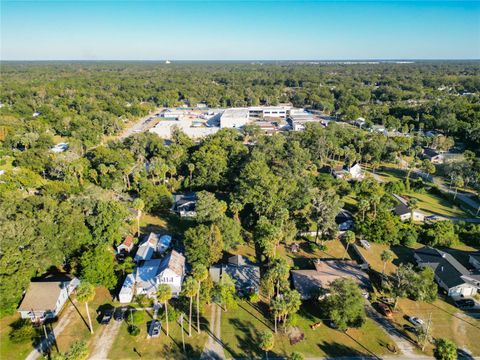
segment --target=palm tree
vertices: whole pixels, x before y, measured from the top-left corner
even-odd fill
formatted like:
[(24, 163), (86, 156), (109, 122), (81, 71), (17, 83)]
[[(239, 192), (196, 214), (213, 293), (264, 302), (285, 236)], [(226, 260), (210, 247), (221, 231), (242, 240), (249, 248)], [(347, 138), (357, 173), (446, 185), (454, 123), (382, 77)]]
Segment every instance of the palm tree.
[(90, 314), (89, 310), (88, 303), (94, 299), (96, 293), (95, 291), (95, 287), (91, 284), (85, 281), (82, 281), (78, 287), (76, 292), (77, 296), (77, 299), (81, 302), (85, 302), (86, 309), (87, 315), (89, 322), (89, 326), (91, 334), (93, 334), (93, 328)]
[(140, 234), (140, 218), (142, 214), (143, 208), (144, 210), (145, 205), (143, 200), (139, 198), (137, 198), (133, 201), (132, 205), (135, 210), (137, 210), (137, 236), (141, 235)]
[(189, 176), (190, 184), (191, 184), (193, 176), (193, 172), (195, 169), (195, 165), (193, 163), (189, 163), (187, 166), (189, 171)]
[(270, 309), (272, 310), (274, 317), (274, 328), (276, 334), (277, 332), (277, 323), (278, 321), (283, 315), (286, 310), (286, 305), (285, 300), (281, 297), (277, 297), (271, 301), (270, 305)]
[(414, 213), (417, 208), (418, 210), (418, 201), (416, 198), (412, 198), (408, 201), (408, 205), (411, 213), (410, 222), (413, 223), (414, 219)]
[(200, 323), (199, 308), (200, 298), (201, 282), (207, 279), (207, 278), (209, 274), (207, 269), (204, 265), (200, 264), (196, 264), (193, 268), (193, 275), (195, 279), (198, 283), (197, 300), (197, 332), (199, 333), (201, 332), (200, 327)]
[(167, 337), (169, 334), (169, 326), (168, 313), (168, 309), (167, 304), (168, 306), (168, 302), (172, 297), (172, 292), (171, 287), (167, 284), (160, 284), (157, 291), (157, 295), (158, 301), (163, 302), (165, 306), (166, 331)]
[(261, 334), (260, 341), (260, 348), (265, 351), (266, 356), (267, 360), (268, 360), (268, 351), (272, 350), (274, 346), (274, 337), (272, 332), (268, 330), (266, 330)]
[(383, 251), (382, 252), (380, 256), (383, 263), (382, 275), (384, 275), (386, 267), (387, 262), (389, 262), (393, 260), (394, 256), (393, 252), (387, 249)]
[(193, 297), (197, 294), (198, 288), (198, 283), (193, 277), (189, 276), (185, 280), (183, 284), (183, 288), (182, 290), (183, 296), (184, 296), (188, 297), (190, 302), (189, 307), (189, 336), (191, 336), (191, 332), (192, 310), (192, 301)]
[(346, 231), (344, 235), (344, 239), (346, 243), (346, 246), (345, 253), (343, 257), (344, 258), (346, 258), (350, 244), (354, 244), (356, 240), (356, 236), (354, 232), (349, 230), (350, 231)]

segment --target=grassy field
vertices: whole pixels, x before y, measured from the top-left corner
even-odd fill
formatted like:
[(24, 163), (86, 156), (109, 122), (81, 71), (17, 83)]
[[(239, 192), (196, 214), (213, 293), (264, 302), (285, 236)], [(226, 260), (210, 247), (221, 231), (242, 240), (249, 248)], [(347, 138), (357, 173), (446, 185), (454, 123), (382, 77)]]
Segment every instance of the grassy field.
[(17, 314), (10, 316), (3, 317), (0, 321), (0, 359), (24, 359), (29, 353), (33, 348), (31, 341), (27, 341), (19, 344), (11, 342), (9, 338), (9, 334), (11, 330), (10, 324), (14, 323), (16, 320), (20, 319), (20, 316), (17, 312)]
[[(448, 338), (452, 340), (461, 348), (469, 351), (475, 356), (480, 356), (480, 320), (474, 318), (468, 314), (460, 310), (443, 299), (440, 298), (431, 304), (419, 301), (414, 301), (407, 299), (400, 299), (398, 307), (398, 311), (394, 316), (394, 323), (400, 330), (405, 323), (410, 325), (404, 316), (416, 316), (427, 322), (431, 315), (432, 336), (435, 338)], [(430, 343), (426, 350), (427, 355), (432, 355), (434, 346)], [(406, 332), (405, 334), (415, 340), (415, 336)]]
[[(404, 318), (406, 315), (419, 317), (427, 321), (431, 313), (432, 320), (433, 336), (437, 338), (445, 337), (453, 340), (457, 343), (459, 347), (467, 349), (477, 356), (480, 355), (480, 325), (480, 321), (455, 307), (442, 297), (439, 297), (434, 303), (430, 304), (419, 301), (414, 301), (407, 299), (399, 299), (398, 310), (394, 316), (394, 324), (400, 331), (408, 321)], [(417, 248), (423, 246), (417, 243), (414, 248), (410, 248), (399, 246), (395, 246), (391, 248), (395, 256), (394, 260), (386, 265), (386, 274), (392, 274), (400, 263), (413, 262), (413, 251)], [(387, 245), (379, 244), (371, 244), (371, 248), (367, 250), (360, 247), (360, 251), (369, 263), (371, 268), (377, 272), (381, 272), (383, 267), (383, 263), (380, 259), (380, 253), (389, 247)], [(466, 265), (468, 262), (468, 251), (476, 250), (463, 244), (460, 244), (452, 249), (445, 249), (449, 252), (454, 254), (457, 259)], [(432, 355), (433, 345), (430, 345), (426, 350), (427, 355)], [(413, 341), (417, 341), (414, 335), (404, 332), (406, 336), (410, 337)]]
[[(155, 338), (147, 339), (148, 325), (152, 318), (150, 313), (146, 311), (145, 321), (139, 325), (141, 333), (135, 337), (130, 335), (127, 330), (127, 323), (123, 323), (109, 354), (109, 358), (114, 359), (138, 359), (140, 356), (146, 359), (184, 359), (199, 358), (204, 348), (208, 336), (206, 330), (199, 334), (196, 333), (196, 327), (192, 328), (192, 337), (188, 337), (188, 320), (184, 319), (184, 333), (186, 353), (183, 352), (181, 326), (178, 321), (170, 322), (169, 327), (169, 337), (166, 336), (164, 324), (162, 324), (162, 331), (159, 337)], [(202, 323), (202, 327), (208, 328), (207, 320), (203, 318)]]
[[(390, 340), (379, 327), (369, 319), (361, 329), (350, 329), (345, 333), (332, 329), (323, 324), (315, 330), (310, 329), (310, 325), (321, 320), (316, 304), (304, 304), (299, 314), (297, 328), (304, 333), (304, 340), (294, 345), (290, 344), (289, 336), (280, 330), (275, 337), (275, 348), (268, 356), (286, 356), (295, 351), (299, 351), (305, 356), (311, 357), (330, 356), (345, 356), (380, 355), (389, 353), (386, 347)], [(222, 313), (222, 341), (227, 357), (254, 358), (261, 358), (264, 354), (259, 347), (259, 337), (262, 331), (269, 329), (274, 330), (268, 315), (263, 305), (254, 305), (241, 301), (237, 310)]]
[(414, 247), (410, 248), (402, 246), (395, 246), (391, 248), (386, 244), (370, 243), (371, 246), (368, 250), (360, 246), (358, 248), (361, 254), (362, 254), (369, 264), (371, 269), (378, 272), (382, 272), (384, 264), (381, 260), (381, 254), (384, 250), (389, 249), (394, 253), (394, 259), (386, 264), (385, 271), (386, 274), (391, 274), (395, 272), (397, 267), (400, 263), (405, 263), (414, 261), (413, 255), (413, 251), (417, 248), (421, 247), (424, 245), (416, 243)]
[(324, 241), (327, 248), (325, 251), (317, 249), (312, 251), (309, 246), (309, 241), (299, 241), (300, 249), (299, 251), (295, 253), (291, 252), (289, 248), (287, 248), (283, 245), (279, 246), (277, 253), (290, 261), (293, 267), (300, 269), (313, 268), (313, 260), (318, 259), (342, 259), (345, 255), (348, 260), (350, 258), (348, 254), (345, 254), (345, 248), (339, 239), (334, 240)]
[(73, 342), (79, 340), (85, 340), (90, 346), (94, 336), (99, 336), (99, 332), (103, 329), (96, 318), (96, 311), (102, 306), (108, 304), (113, 305), (114, 303), (108, 290), (102, 287), (96, 287), (96, 295), (93, 301), (89, 302), (89, 309), (92, 320), (92, 325), (94, 329), (94, 333), (92, 337), (87, 326), (88, 322), (88, 319), (84, 303), (77, 303), (76, 310), (72, 321), (57, 338), (57, 351), (63, 352), (67, 351)]
[(424, 194), (414, 193), (401, 194), (407, 196), (410, 198), (415, 198), (418, 202), (419, 210), (429, 215), (437, 215), (449, 217), (456, 217), (465, 218), (472, 217), (450, 201), (440, 196), (434, 194), (428, 193)]

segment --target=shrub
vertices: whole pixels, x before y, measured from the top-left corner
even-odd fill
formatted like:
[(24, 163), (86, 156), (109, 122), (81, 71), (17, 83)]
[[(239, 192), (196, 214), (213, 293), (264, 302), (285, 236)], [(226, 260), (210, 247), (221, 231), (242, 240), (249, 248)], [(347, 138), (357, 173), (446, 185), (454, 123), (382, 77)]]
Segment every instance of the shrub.
[(258, 293), (251, 293), (249, 297), (249, 301), (252, 303), (258, 303), (260, 301), (260, 297)]
[(457, 359), (457, 348), (456, 344), (451, 341), (452, 340), (441, 338), (443, 339), (438, 339), (435, 344), (436, 345), (434, 353), (436, 359), (443, 360), (453, 360)]
[(11, 329), (12, 328), (9, 334), (9, 337), (12, 343), (20, 343), (32, 340), (36, 335), (36, 331), (33, 327), (29, 319), (19, 319), (10, 325)]
[(128, 326), (128, 333), (132, 336), (138, 336), (140, 334), (140, 330), (139, 327), (131, 324), (131, 325)]

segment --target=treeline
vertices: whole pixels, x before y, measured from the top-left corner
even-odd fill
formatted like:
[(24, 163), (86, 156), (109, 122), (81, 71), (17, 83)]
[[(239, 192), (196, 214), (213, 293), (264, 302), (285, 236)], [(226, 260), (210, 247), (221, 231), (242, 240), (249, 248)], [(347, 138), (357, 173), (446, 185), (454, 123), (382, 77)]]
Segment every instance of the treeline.
[(2, 80), (0, 84), (0, 100), (4, 106), (0, 109), (0, 136), (9, 138), (20, 146), (28, 146), (30, 137), (46, 132), (77, 139), (87, 147), (99, 144), (103, 135), (116, 134), (127, 120), (142, 115), (156, 107), (173, 107), (186, 104), (193, 106), (201, 101), (212, 107), (234, 107), (256, 105), (272, 105), (289, 102), (298, 107), (307, 107), (335, 115), (344, 120), (354, 120), (362, 115), (370, 123), (383, 124), (392, 129), (413, 129), (438, 130), (465, 143), (475, 150), (480, 146), (480, 104), (479, 100), (480, 80), (478, 63), (433, 62), (429, 63), (361, 65), (237, 64), (184, 64), (128, 63), (8, 63), (2, 64)]

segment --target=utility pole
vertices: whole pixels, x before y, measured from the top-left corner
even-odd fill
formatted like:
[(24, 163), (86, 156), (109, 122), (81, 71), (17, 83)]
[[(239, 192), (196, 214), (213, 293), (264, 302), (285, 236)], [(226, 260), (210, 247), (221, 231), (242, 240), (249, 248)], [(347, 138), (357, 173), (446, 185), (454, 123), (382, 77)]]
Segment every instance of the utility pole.
[(49, 347), (50, 347), (48, 335), (46, 327), (44, 324), (42, 324), (44, 332), (45, 337), (46, 347), (45, 351), (48, 355), (49, 353)]
[(184, 331), (183, 322), (183, 312), (181, 315), (180, 322), (181, 320), (181, 325), (182, 331), (181, 329), (182, 337), (183, 350), (184, 354), (186, 352), (185, 347)]

